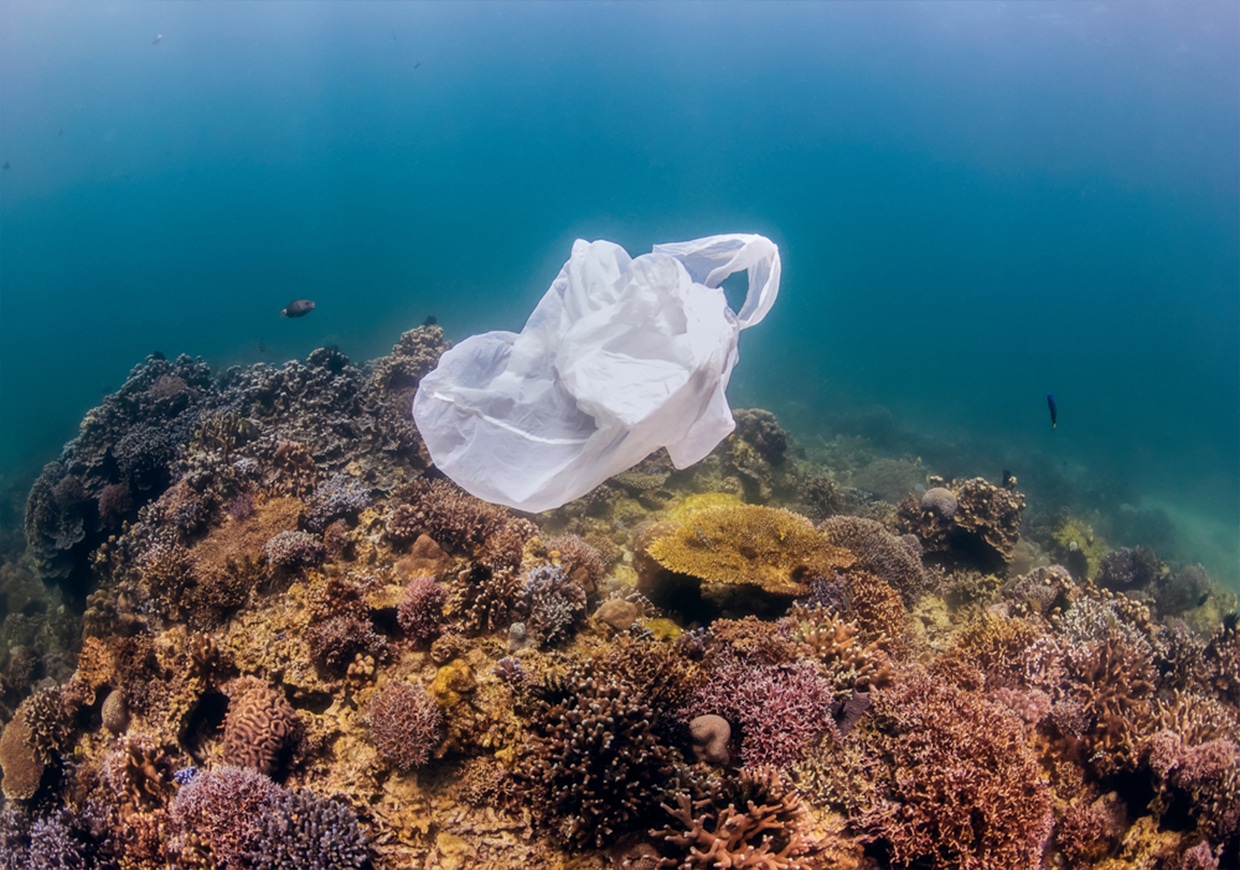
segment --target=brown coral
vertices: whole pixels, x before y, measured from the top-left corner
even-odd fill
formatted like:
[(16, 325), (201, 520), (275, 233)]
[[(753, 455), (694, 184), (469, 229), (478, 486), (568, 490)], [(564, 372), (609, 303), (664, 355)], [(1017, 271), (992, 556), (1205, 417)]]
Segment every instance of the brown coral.
[[(982, 573), (1005, 573), (1019, 536), (1025, 496), (1011, 488), (996, 486), (979, 477), (962, 481), (952, 481), (949, 486), (932, 488), (926, 495), (935, 494), (934, 498), (908, 496), (897, 506), (897, 523), (901, 531), (916, 534), (930, 554), (952, 566), (972, 568)], [(952, 500), (956, 502), (956, 509), (948, 513)]]
[(817, 527), (831, 544), (851, 551), (857, 559), (857, 566), (876, 575), (900, 593), (906, 602), (910, 602), (929, 587), (930, 580), (921, 563), (921, 548), (916, 542), (903, 539), (875, 520), (847, 516), (828, 518)]
[(242, 678), (234, 684), (227, 717), (225, 721), (223, 755), (226, 764), (255, 769), (270, 776), (277, 771), (298, 730), (298, 720), (291, 706), (282, 694), (254, 678)]
[(1037, 760), (1027, 745), (1022, 725), (1015, 717), (969, 692), (933, 682), (923, 675), (912, 675), (875, 694), (875, 716), (882, 733), (889, 772), (877, 784), (882, 798), (860, 823), (874, 843), (888, 854), (892, 865), (975, 870), (999, 867), (1038, 867), (1053, 825), (1052, 800)]
[(37, 793), (45, 770), (45, 765), (34, 745), (33, 735), (27, 720), (29, 704), (29, 698), (18, 707), (13, 718), (0, 735), (0, 769), (3, 773), (2, 788), (4, 796), (11, 800), (29, 800)]

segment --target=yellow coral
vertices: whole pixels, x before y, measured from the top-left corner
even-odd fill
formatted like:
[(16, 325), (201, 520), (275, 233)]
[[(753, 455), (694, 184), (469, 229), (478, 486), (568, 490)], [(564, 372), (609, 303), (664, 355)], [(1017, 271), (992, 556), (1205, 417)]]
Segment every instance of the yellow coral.
[(740, 498), (733, 494), (718, 492), (710, 492), (691, 495), (678, 502), (668, 510), (667, 515), (668, 520), (678, 523), (686, 522), (692, 515), (706, 509), (723, 506), (741, 505)]
[(804, 594), (815, 577), (830, 576), (835, 569), (849, 567), (855, 559), (848, 551), (831, 546), (806, 518), (782, 509), (740, 504), (706, 508), (695, 512), (669, 533), (653, 541), (648, 548), (649, 555), (667, 570), (700, 578), (708, 583), (757, 585), (767, 592), (789, 595)]
[(1092, 527), (1084, 521), (1074, 516), (1065, 516), (1054, 529), (1052, 536), (1059, 558), (1066, 558), (1068, 553), (1078, 550), (1086, 561), (1088, 577), (1096, 576), (1101, 558), (1108, 552), (1108, 545), (1101, 537), (1096, 535)]

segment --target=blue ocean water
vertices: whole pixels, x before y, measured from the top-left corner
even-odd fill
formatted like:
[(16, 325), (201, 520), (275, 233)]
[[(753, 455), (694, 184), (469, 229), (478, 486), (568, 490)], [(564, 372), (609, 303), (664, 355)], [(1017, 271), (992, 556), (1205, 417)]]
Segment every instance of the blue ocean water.
[[(0, 6), (0, 326), (0, 477), (18, 481), (57, 454), (84, 414), (150, 352), (200, 355), (216, 366), (294, 358), (331, 343), (358, 361), (377, 356), (431, 313), (455, 340), (485, 329), (518, 329), (579, 237), (613, 239), (637, 254), (655, 243), (731, 231), (763, 232), (782, 246), (782, 296), (767, 321), (744, 335), (730, 394), (734, 406), (767, 406), (801, 439), (860, 433), (950, 475), (1016, 473), (1035, 502), (1131, 517), (1129, 535), (1152, 534), (1163, 554), (1205, 565), (1240, 590), (1240, 7), (1224, 3), (565, 4), (511, 3), (80, 4), (5, 2)], [(294, 297), (314, 298), (318, 310), (300, 321), (276, 316)], [(1059, 427), (1050, 429), (1045, 393), (1058, 398)]]

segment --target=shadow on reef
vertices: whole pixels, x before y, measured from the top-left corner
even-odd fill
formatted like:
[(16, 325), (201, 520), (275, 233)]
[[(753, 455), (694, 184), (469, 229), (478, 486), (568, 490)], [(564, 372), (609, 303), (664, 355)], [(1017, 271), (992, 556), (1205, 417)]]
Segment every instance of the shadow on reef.
[(414, 389), (447, 345), (437, 325), (407, 331), (389, 356), (358, 367), (330, 348), (279, 368), (260, 364), (212, 376), (200, 360), (150, 358), (84, 420), (81, 433), (41, 474), (26, 499), (27, 552), (0, 570), (5, 609), (0, 659), (0, 868), (466, 868), (1078, 868), (1196, 870), (1240, 863), (1240, 628), (1230, 600), (1199, 567), (1166, 564), (1148, 543), (1116, 549), (1080, 515), (1047, 512), (1011, 478), (987, 481), (956, 457), (950, 466), (847, 435), (804, 449), (766, 410), (736, 410), (736, 431), (699, 465), (678, 471), (661, 451), (559, 510), (529, 517), (473, 499), (432, 469), (408, 413)]

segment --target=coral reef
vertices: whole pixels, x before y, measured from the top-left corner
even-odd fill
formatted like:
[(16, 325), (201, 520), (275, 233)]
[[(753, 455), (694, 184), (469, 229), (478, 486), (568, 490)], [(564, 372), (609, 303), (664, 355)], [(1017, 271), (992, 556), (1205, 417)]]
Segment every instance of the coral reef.
[(390, 355), (360, 367), (329, 347), (301, 361), (212, 371), (201, 360), (149, 358), (84, 421), (80, 434), (43, 470), (26, 499), (24, 555), (7, 528), (0, 535), (0, 868), (398, 868), (642, 868), (1143, 867), (1153, 870), (1235, 866), (1240, 859), (1240, 623), (1233, 600), (1197, 566), (1161, 562), (1165, 537), (1114, 552), (1084, 521), (1035, 500), (1020, 540), (1025, 498), (1014, 484), (934, 477), (920, 458), (936, 453), (894, 438), (878, 419), (873, 442), (843, 434), (800, 444), (766, 410), (735, 411), (736, 431), (695, 467), (677, 470), (661, 450), (572, 504), (530, 518), (465, 494), (433, 469), (408, 412), (414, 389), (447, 344), (433, 323), (405, 333)]

